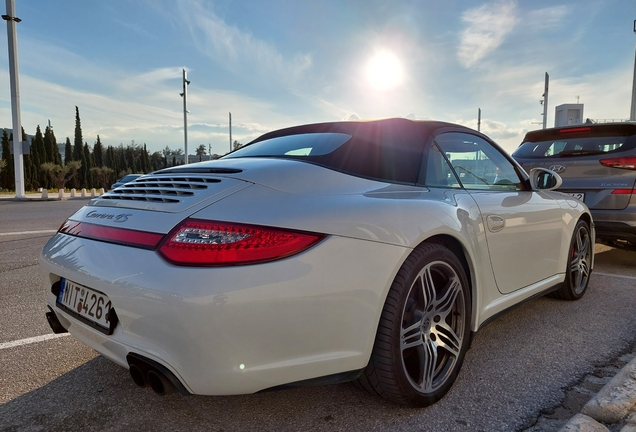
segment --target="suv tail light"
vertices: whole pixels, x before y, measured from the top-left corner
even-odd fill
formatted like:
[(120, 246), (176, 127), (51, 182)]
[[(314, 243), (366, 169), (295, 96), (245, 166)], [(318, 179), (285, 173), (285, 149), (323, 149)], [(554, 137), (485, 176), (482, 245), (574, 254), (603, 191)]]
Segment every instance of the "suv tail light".
[(210, 266), (254, 264), (281, 259), (297, 254), (307, 249), (323, 239), (325, 235), (249, 225), (193, 219), (186, 219), (169, 233), (158, 248), (158, 252), (168, 261), (175, 265), (194, 266)]
[(601, 159), (599, 162), (603, 165), (609, 167), (623, 169), (632, 170), (636, 170), (636, 157), (618, 157), (620, 158), (615, 158)]
[(569, 127), (571, 128), (566, 128), (557, 130), (557, 133), (562, 134), (570, 134), (581, 133), (590, 132), (592, 128), (588, 127)]

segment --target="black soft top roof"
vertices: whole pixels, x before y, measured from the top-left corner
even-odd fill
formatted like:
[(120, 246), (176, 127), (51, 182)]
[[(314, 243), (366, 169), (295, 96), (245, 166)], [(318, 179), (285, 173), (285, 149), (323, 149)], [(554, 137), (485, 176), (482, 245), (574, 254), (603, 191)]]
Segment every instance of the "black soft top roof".
[(289, 157), (320, 165), (343, 172), (362, 177), (392, 182), (415, 184), (418, 178), (424, 147), (429, 137), (437, 130), (451, 128), (456, 131), (464, 131), (479, 134), (468, 128), (450, 123), (435, 121), (417, 121), (399, 118), (369, 121), (351, 121), (310, 124), (282, 129), (267, 133), (252, 141), (247, 146), (270, 139), (292, 135), (315, 133), (344, 133), (352, 136), (347, 142), (328, 154), (315, 156)]

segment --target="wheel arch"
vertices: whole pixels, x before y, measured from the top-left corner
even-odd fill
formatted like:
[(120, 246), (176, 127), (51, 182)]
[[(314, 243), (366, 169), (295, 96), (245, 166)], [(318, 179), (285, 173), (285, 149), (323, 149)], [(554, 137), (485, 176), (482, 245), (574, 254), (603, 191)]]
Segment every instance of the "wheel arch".
[(596, 231), (595, 231), (593, 219), (590, 213), (586, 212), (583, 212), (578, 220), (582, 220), (587, 223), (590, 230), (591, 239), (592, 255), (590, 266), (590, 270), (593, 270), (594, 266), (595, 258), (594, 249), (594, 245), (596, 241)]
[(580, 218), (578, 219), (583, 220), (592, 228), (593, 224), (591, 215), (588, 213), (582, 213)]
[(459, 260), (468, 279), (469, 287), (469, 291), (471, 295), (470, 304), (472, 305), (471, 310), (474, 306), (473, 298), (475, 298), (476, 292), (475, 294), (474, 274), (472, 266), (469, 262), (469, 258), (466, 250), (460, 241), (454, 237), (446, 234), (439, 234), (426, 239), (422, 243), (428, 243), (437, 244), (445, 247), (451, 251)]
[(596, 233), (593, 218), (589, 212), (583, 212), (579, 220), (583, 220), (587, 223), (590, 230), (591, 239), (592, 255), (590, 266), (590, 270), (593, 270), (594, 266), (595, 260), (594, 246), (596, 242)]

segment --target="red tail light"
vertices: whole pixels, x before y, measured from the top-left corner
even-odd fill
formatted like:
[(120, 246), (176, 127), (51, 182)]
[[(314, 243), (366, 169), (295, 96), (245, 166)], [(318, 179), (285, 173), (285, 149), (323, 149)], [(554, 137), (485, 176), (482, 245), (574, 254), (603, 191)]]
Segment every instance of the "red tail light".
[(74, 236), (103, 241), (111, 243), (120, 244), (148, 249), (154, 249), (159, 243), (163, 239), (164, 235), (155, 233), (139, 231), (115, 227), (111, 227), (98, 225), (82, 222), (67, 220), (58, 231), (59, 232)]
[(591, 128), (587, 127), (574, 127), (572, 128), (567, 128), (558, 130), (557, 132), (561, 134), (576, 133), (580, 133), (587, 132), (591, 131)]
[(600, 163), (605, 166), (615, 168), (632, 170), (636, 170), (636, 157), (621, 157), (617, 158), (613, 158), (605, 159), (600, 160)]
[(168, 261), (176, 265), (199, 266), (242, 265), (259, 263), (281, 259), (300, 253), (322, 240), (325, 236), (321, 234), (298, 232), (266, 227), (191, 219), (187, 219), (170, 232), (159, 247), (158, 252)]

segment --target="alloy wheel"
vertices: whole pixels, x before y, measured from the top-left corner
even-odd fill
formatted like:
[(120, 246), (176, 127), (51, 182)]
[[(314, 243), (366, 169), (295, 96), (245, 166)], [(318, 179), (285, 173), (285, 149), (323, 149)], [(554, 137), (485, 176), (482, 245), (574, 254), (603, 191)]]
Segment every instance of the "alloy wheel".
[(465, 310), (465, 299), (460, 278), (452, 267), (444, 261), (433, 261), (421, 269), (410, 288), (402, 315), (402, 323), (400, 335), (400, 348), (403, 369), (408, 380), (415, 390), (424, 393), (431, 393), (440, 388), (452, 375), (460, 355), (466, 323), (463, 314)]

